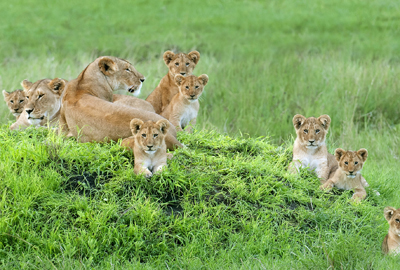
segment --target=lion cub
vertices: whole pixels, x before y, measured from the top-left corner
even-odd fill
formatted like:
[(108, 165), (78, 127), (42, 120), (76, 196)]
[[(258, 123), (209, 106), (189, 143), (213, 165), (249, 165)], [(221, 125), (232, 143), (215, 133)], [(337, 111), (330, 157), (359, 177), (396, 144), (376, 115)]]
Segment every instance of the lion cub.
[(319, 188), (326, 190), (331, 190), (334, 186), (340, 189), (349, 190), (353, 189), (355, 191), (352, 197), (352, 200), (361, 200), (365, 198), (366, 194), (365, 187), (369, 186), (365, 179), (362, 177), (361, 172), (363, 165), (367, 158), (368, 154), (367, 149), (361, 149), (357, 151), (346, 151), (340, 148), (335, 150), (335, 157), (338, 162), (339, 166), (332, 178), (331, 178), (324, 184)]
[(164, 76), (161, 80), (159, 84), (153, 91), (146, 99), (146, 101), (150, 102), (154, 108), (155, 112), (159, 114), (165, 109), (172, 99), (179, 91), (174, 79), (177, 74), (185, 76), (187, 75), (191, 75), (200, 58), (200, 53), (196, 51), (193, 51), (187, 54), (183, 53), (178, 53), (176, 54), (171, 51), (166, 51), (163, 56), (164, 61), (169, 69), (168, 74)]
[(196, 123), (196, 120), (199, 108), (199, 104), (198, 99), (201, 95), (205, 86), (208, 82), (208, 76), (204, 74), (198, 77), (191, 75), (185, 77), (179, 74), (175, 76), (175, 81), (179, 88), (179, 93), (174, 96), (170, 103), (160, 115), (166, 118), (176, 127), (177, 131), (181, 131), (187, 126), (186, 132), (191, 132), (192, 128)]
[(303, 116), (298, 114), (294, 116), (292, 121), (297, 134), (297, 137), (294, 143), (293, 152), (293, 160), (289, 166), (289, 170), (292, 172), (298, 172), (300, 168), (308, 168), (315, 171), (320, 180), (321, 184), (325, 182), (338, 168), (337, 162), (332, 154), (328, 153), (325, 141), (326, 137), (331, 121), (330, 117), (327, 115), (322, 115), (318, 118), (312, 117), (306, 118)]
[(19, 117), (23, 111), (23, 109), (27, 102), (24, 91), (20, 89), (18, 89), (12, 92), (8, 92), (4, 90), (3, 91), (4, 100), (5, 100), (10, 111), (16, 118), (18, 120)]
[(172, 154), (167, 153), (166, 150), (165, 136), (169, 127), (169, 122), (165, 119), (158, 120), (156, 123), (152, 121), (143, 122), (142, 120), (135, 118), (130, 121), (130, 126), (133, 136), (127, 138), (122, 141), (121, 145), (132, 149), (134, 154), (134, 170), (135, 174), (144, 174), (147, 179), (157, 172), (162, 171), (163, 167), (167, 165), (167, 158), (171, 158)]
[(382, 244), (382, 252), (385, 254), (389, 254), (396, 255), (400, 254), (400, 208), (396, 209), (392, 207), (386, 207), (384, 210), (384, 215), (390, 226), (389, 229), (388, 234), (386, 235)]

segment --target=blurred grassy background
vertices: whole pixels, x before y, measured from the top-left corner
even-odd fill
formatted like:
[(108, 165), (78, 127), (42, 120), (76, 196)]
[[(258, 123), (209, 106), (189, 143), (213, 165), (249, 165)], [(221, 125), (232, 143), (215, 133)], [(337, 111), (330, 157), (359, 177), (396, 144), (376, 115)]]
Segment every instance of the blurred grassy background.
[[(344, 0), (303, 2), (297, 1), (203, 1), (195, 4), (182, 1), (26, 1), (0, 2), (1, 22), (0, 58), (4, 66), (0, 73), (0, 89), (12, 90), (20, 88), (19, 84), (23, 79), (36, 80), (46, 77), (61, 77), (69, 80), (77, 77), (87, 64), (102, 55), (115, 55), (130, 60), (147, 79), (140, 96), (145, 99), (167, 72), (161, 56), (166, 49), (187, 52), (196, 48), (201, 54), (201, 59), (195, 71), (196, 76), (205, 73), (209, 75), (210, 81), (202, 98), (198, 122), (198, 128), (215, 129), (232, 135), (269, 136), (274, 143), (280, 144), (295, 135), (291, 120), (294, 114), (300, 113), (308, 117), (328, 114), (333, 118), (329, 138), (331, 152), (337, 147), (354, 149), (364, 147), (370, 150), (370, 157), (386, 166), (397, 163), (399, 158), (400, 90), (398, 92), (400, 64), (400, 2), (380, 0), (376, 1)], [(8, 113), (5, 103), (0, 103), (0, 122), (4, 123), (14, 118)]]

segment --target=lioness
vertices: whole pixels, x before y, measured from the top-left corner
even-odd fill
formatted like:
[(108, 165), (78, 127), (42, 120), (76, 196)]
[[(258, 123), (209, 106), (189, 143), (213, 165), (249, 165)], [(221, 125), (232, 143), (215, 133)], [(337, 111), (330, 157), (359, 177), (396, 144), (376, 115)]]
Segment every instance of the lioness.
[(2, 91), (4, 98), (5, 101), (10, 111), (15, 117), (16, 117), (17, 121), (22, 112), (24, 107), (27, 102), (24, 92), (22, 89), (18, 89), (12, 92), (8, 92), (4, 90)]
[(167, 158), (170, 158), (172, 155), (166, 152), (165, 136), (171, 124), (165, 119), (158, 120), (156, 123), (152, 121), (143, 122), (141, 119), (131, 119), (130, 126), (133, 136), (126, 138), (122, 141), (121, 145), (132, 149), (134, 156), (134, 170), (135, 174), (144, 174), (146, 178), (151, 177), (153, 173), (160, 172), (167, 163)]
[(199, 61), (200, 57), (200, 53), (196, 51), (193, 51), (187, 54), (183, 53), (174, 54), (172, 51), (166, 51), (163, 56), (164, 61), (169, 69), (168, 74), (164, 76), (161, 80), (159, 84), (153, 91), (146, 99), (146, 101), (150, 102), (154, 108), (156, 113), (159, 114), (163, 111), (173, 98), (179, 91), (178, 87), (175, 83), (174, 77), (178, 74), (185, 76), (192, 74), (193, 70)]
[(40, 80), (33, 83), (25, 79), (21, 84), (23, 87), (27, 102), (22, 113), (16, 122), (10, 126), (10, 130), (23, 129), (29, 126), (47, 126), (48, 123), (51, 126), (56, 126), (58, 122), (60, 111), (62, 94), (67, 81), (59, 78), (52, 79), (54, 80), (46, 79)]
[(175, 76), (175, 81), (179, 88), (179, 93), (174, 96), (170, 103), (160, 115), (166, 118), (176, 127), (177, 131), (181, 131), (187, 126), (186, 132), (191, 132), (192, 126), (196, 125), (196, 120), (199, 108), (199, 104), (198, 99), (201, 95), (205, 86), (208, 81), (208, 76), (204, 74), (198, 77), (191, 75), (185, 77), (179, 74)]
[(332, 154), (328, 153), (325, 141), (326, 137), (331, 121), (330, 117), (327, 115), (322, 115), (318, 118), (312, 117), (306, 118), (303, 116), (298, 114), (294, 116), (292, 121), (297, 134), (297, 137), (294, 143), (293, 152), (293, 160), (289, 166), (289, 170), (292, 172), (298, 172), (300, 167), (304, 168), (308, 167), (310, 170), (314, 170), (319, 178), (321, 183), (323, 183), (330, 178), (337, 169), (338, 165), (337, 162)]
[[(113, 91), (124, 89), (126, 90), (139, 88), (142, 84), (144, 78), (128, 61), (118, 58), (110, 56), (106, 56), (98, 58), (87, 66), (80, 74), (77, 79), (70, 81), (67, 85), (62, 102), (60, 121), (60, 133), (78, 138), (80, 142), (88, 142), (93, 141), (102, 142), (106, 140), (112, 140), (116, 141), (120, 138), (126, 138), (131, 136), (130, 123), (131, 119), (138, 118), (144, 121), (152, 120), (157, 121), (164, 118), (152, 112), (126, 105), (113, 103), (114, 100)], [(171, 149), (182, 146), (176, 138), (176, 132), (175, 128), (171, 127), (166, 135), (166, 143), (168, 148)]]
[(367, 194), (364, 188), (369, 186), (365, 179), (362, 177), (361, 172), (363, 165), (367, 158), (368, 154), (367, 149), (361, 149), (357, 151), (346, 151), (340, 148), (335, 150), (335, 157), (339, 165), (339, 166), (335, 173), (327, 182), (323, 184), (320, 188), (324, 190), (329, 190), (336, 186), (339, 189), (350, 190), (354, 190), (354, 193), (351, 200), (361, 200), (365, 198)]
[(396, 209), (392, 207), (386, 207), (384, 210), (384, 215), (390, 226), (389, 229), (388, 233), (385, 237), (382, 244), (382, 252), (385, 254), (389, 254), (396, 255), (400, 254), (400, 208)]

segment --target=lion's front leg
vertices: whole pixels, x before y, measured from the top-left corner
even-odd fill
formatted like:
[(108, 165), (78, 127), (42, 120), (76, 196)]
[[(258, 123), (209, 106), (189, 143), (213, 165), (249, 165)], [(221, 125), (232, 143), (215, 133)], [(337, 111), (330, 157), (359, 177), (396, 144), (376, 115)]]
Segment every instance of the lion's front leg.
[(288, 167), (288, 171), (292, 174), (300, 173), (299, 172), (299, 168), (301, 167), (301, 163), (297, 160), (293, 160), (289, 165)]
[(326, 191), (330, 191), (334, 186), (334, 181), (331, 179), (329, 179), (329, 180), (325, 182), (325, 183), (320, 186), (320, 189)]
[(320, 180), (321, 184), (323, 184), (327, 181), (330, 171), (327, 161), (323, 162), (321, 162), (318, 166), (315, 171), (317, 175)]
[(366, 196), (367, 195), (365, 189), (361, 187), (357, 187), (359, 188), (355, 188), (354, 192), (355, 192), (352, 197), (352, 200), (355, 201), (359, 201), (363, 200)]

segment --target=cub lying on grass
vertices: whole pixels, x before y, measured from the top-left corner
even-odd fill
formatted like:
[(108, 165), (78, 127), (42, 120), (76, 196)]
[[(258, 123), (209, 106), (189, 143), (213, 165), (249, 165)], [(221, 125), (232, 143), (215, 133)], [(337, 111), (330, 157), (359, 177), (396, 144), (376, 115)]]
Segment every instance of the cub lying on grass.
[(335, 150), (335, 157), (338, 162), (339, 166), (332, 178), (331, 178), (324, 184), (320, 188), (324, 190), (331, 190), (334, 186), (340, 189), (349, 190), (353, 189), (354, 193), (351, 200), (363, 200), (366, 196), (366, 192), (364, 187), (368, 187), (369, 186), (365, 179), (362, 177), (361, 172), (363, 165), (367, 158), (368, 154), (367, 149), (361, 149), (357, 151), (346, 151), (340, 148)]
[(159, 84), (153, 91), (146, 99), (146, 101), (150, 102), (154, 108), (155, 112), (159, 114), (163, 111), (173, 98), (179, 91), (174, 79), (177, 74), (183, 75), (184, 76), (192, 74), (193, 70), (199, 61), (200, 57), (200, 53), (196, 51), (193, 51), (187, 54), (183, 53), (179, 53), (175, 54), (171, 51), (166, 51), (163, 56), (164, 61), (169, 69), (168, 74), (164, 76), (161, 80)]
[(45, 127), (49, 124), (51, 126), (57, 126), (59, 119), (62, 93), (66, 85), (67, 81), (59, 78), (52, 79), (54, 80), (46, 79), (40, 80), (34, 83), (27, 80), (24, 80), (21, 84), (23, 87), (27, 102), (22, 113), (16, 122), (10, 126), (10, 130), (23, 129), (29, 126), (41, 126)]
[(322, 115), (317, 118), (312, 117), (306, 118), (303, 116), (298, 114), (292, 119), (297, 135), (297, 137), (294, 143), (293, 152), (293, 160), (289, 167), (289, 171), (294, 172), (298, 172), (300, 167), (304, 168), (308, 167), (310, 170), (314, 170), (320, 179), (321, 185), (334, 174), (338, 167), (337, 162), (332, 154), (328, 153), (325, 141), (326, 137), (331, 121), (330, 117), (327, 115)]
[(7, 105), (10, 111), (16, 118), (17, 121), (22, 112), (25, 105), (26, 105), (27, 101), (24, 91), (20, 89), (18, 89), (12, 92), (8, 92), (4, 90), (2, 92)]
[[(196, 123), (196, 120), (199, 108), (199, 104), (198, 99), (201, 95), (205, 86), (208, 82), (208, 76), (204, 74), (198, 77), (191, 75), (185, 77), (179, 74), (175, 76), (175, 81), (179, 88), (179, 92), (173, 98), (170, 103), (160, 115), (166, 118), (176, 127), (177, 131), (181, 131), (187, 126), (186, 132), (191, 132), (192, 128)], [(187, 125), (191, 124), (191, 126)]]
[(165, 136), (170, 125), (168, 121), (164, 119), (158, 120), (156, 123), (150, 120), (146, 122), (136, 118), (131, 120), (130, 125), (133, 135), (133, 136), (124, 139), (121, 144), (123, 147), (131, 148), (134, 154), (134, 170), (135, 174), (144, 174), (146, 178), (152, 177), (153, 173), (162, 171), (163, 167), (167, 165), (167, 158), (172, 158), (172, 154), (167, 153), (166, 150)]
[(396, 255), (400, 254), (400, 208), (396, 209), (392, 207), (386, 207), (384, 210), (384, 215), (389, 224), (390, 225), (388, 234), (386, 235), (382, 244), (382, 252), (385, 254), (389, 254)]

